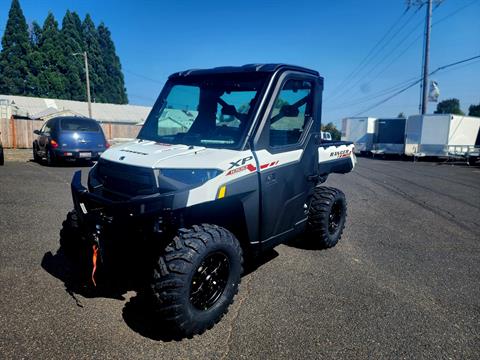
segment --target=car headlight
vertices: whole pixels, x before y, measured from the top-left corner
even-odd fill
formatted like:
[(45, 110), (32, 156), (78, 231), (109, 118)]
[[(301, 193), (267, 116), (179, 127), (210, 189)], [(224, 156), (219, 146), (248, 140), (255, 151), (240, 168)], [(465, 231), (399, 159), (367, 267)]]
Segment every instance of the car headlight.
[(223, 171), (216, 169), (159, 169), (158, 172), (159, 188), (168, 191), (178, 190), (183, 188), (199, 186), (221, 174)]

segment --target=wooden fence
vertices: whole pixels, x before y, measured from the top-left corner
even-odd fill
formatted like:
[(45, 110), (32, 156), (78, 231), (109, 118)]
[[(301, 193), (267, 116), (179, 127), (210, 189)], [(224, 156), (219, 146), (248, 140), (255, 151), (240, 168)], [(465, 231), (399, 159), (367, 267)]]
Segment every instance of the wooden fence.
[[(4, 148), (31, 148), (36, 135), (32, 132), (35, 130), (40, 129), (44, 122), (43, 120), (21, 119), (14, 119), (13, 117), (9, 119), (0, 119), (0, 138)], [(111, 140), (117, 138), (135, 138), (142, 126), (138, 125), (115, 123), (100, 123), (107, 140)]]

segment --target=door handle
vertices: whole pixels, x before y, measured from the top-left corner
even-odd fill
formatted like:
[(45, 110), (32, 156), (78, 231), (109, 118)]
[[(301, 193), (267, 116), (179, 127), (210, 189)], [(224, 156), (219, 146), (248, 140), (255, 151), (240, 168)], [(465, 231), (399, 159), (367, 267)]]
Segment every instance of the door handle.
[(269, 183), (274, 182), (276, 179), (276, 174), (274, 173), (269, 173), (266, 178), (266, 182)]

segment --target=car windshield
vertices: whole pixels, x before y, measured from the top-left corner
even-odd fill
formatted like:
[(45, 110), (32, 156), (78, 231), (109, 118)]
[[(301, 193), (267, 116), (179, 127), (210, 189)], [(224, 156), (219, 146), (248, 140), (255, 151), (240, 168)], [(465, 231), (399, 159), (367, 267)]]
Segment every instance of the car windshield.
[(171, 144), (180, 144), (219, 148), (237, 148), (242, 144), (252, 119), (255, 108), (265, 83), (266, 75), (257, 73), (253, 75), (241, 74), (198, 76), (189, 76), (168, 81), (164, 90), (155, 104), (137, 138)]
[(77, 131), (94, 132), (98, 132), (100, 129), (98, 123), (94, 120), (78, 118), (62, 118), (60, 124), (61, 130), (66, 131)]

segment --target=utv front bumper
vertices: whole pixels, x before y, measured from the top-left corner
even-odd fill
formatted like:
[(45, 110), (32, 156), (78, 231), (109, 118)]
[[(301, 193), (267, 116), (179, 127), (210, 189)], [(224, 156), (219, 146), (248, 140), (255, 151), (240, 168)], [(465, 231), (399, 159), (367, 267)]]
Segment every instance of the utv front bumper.
[(149, 218), (154, 218), (173, 211), (176, 201), (178, 204), (178, 199), (183, 197), (182, 194), (162, 194), (158, 193), (127, 198), (122, 198), (114, 199), (102, 195), (101, 193), (92, 192), (82, 185), (81, 180), (81, 170), (74, 173), (71, 184), (71, 188), (74, 207), (81, 223), (83, 223), (90, 219), (97, 223), (105, 221), (109, 222), (114, 218), (128, 220), (137, 220)]

